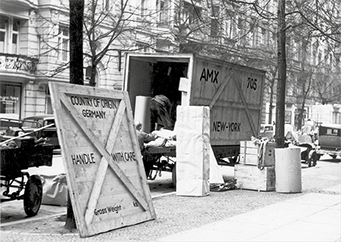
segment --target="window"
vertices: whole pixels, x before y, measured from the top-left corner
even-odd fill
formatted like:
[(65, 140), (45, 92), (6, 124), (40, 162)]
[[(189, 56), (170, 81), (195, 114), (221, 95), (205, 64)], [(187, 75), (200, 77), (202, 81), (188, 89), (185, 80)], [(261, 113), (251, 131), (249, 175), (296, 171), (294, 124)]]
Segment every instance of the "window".
[(225, 31), (226, 37), (231, 38), (231, 39), (237, 35), (237, 27), (238, 27), (236, 22), (235, 21), (235, 16), (233, 12), (229, 10), (226, 11), (227, 20), (225, 22)]
[(6, 42), (6, 22), (7, 22), (5, 18), (0, 17), (0, 52), (4, 53), (5, 52)]
[(68, 59), (69, 53), (68, 55), (69, 47), (69, 31), (68, 27), (62, 26), (59, 27), (58, 47), (58, 59), (62, 61), (68, 61)]
[(216, 37), (218, 36), (219, 32), (219, 24), (218, 20), (219, 12), (219, 6), (213, 6), (211, 16), (211, 36)]
[(19, 117), (20, 111), (20, 104), (21, 86), (17, 85), (7, 84), (0, 84), (0, 113), (3, 114), (14, 114), (18, 116), (12, 116), (15, 117)]
[[(44, 87), (45, 93), (45, 114), (53, 114), (53, 111), (51, 97), (50, 92), (47, 84), (41, 84), (38, 86), (43, 87)], [(47, 125), (46, 123), (45, 125)]]
[(20, 21), (16, 19), (4, 17), (0, 16), (0, 52), (4, 53), (8, 53), (17, 54), (19, 51)]
[(13, 21), (12, 38), (12, 53), (18, 53), (19, 36), (19, 21), (15, 20)]
[[(87, 85), (91, 85), (96, 84), (94, 85), (98, 84), (99, 78), (97, 69), (93, 69), (91, 66), (88, 66), (87, 68), (86, 66), (85, 73), (86, 71), (85, 76), (85, 80), (84, 84)], [(95, 76), (93, 82), (92, 84), (91, 82), (91, 77), (93, 73), (92, 73), (93, 71)]]
[(261, 44), (266, 45), (267, 43), (267, 33), (265, 28), (261, 28)]
[(259, 45), (260, 41), (260, 35), (261, 35), (260, 31), (260, 27), (256, 26), (254, 26), (253, 37), (253, 47), (255, 47)]
[(297, 47), (297, 59), (298, 61), (302, 61), (302, 50), (303, 52), (302, 45), (302, 44), (298, 39), (296, 43)]
[(110, 9), (110, 1), (108, 0), (103, 0), (102, 4), (103, 10), (109, 11)]
[(241, 36), (243, 33), (242, 33), (244, 30), (244, 21), (240, 16), (238, 19), (237, 29), (238, 27), (238, 32)]
[(167, 5), (167, 1), (165, 0), (159, 0), (157, 1), (159, 13), (159, 17), (158, 22), (159, 20), (159, 25), (164, 26), (167, 24), (168, 14)]
[(186, 2), (184, 2), (184, 6), (182, 11), (181, 12), (181, 20), (180, 24), (188, 23), (189, 25), (193, 24), (197, 24), (199, 23), (199, 19), (201, 15), (201, 10), (200, 8)]
[(317, 57), (318, 45), (319, 45), (317, 41), (315, 42), (314, 43), (312, 47), (312, 64), (315, 65), (316, 65)]
[(144, 17), (146, 14), (146, 0), (141, 0), (141, 1), (140, 9), (141, 17)]

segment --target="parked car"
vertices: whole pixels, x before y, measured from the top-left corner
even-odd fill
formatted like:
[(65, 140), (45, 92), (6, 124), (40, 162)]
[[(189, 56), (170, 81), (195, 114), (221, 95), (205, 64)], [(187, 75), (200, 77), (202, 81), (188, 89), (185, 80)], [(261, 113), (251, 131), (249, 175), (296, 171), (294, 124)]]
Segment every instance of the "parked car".
[[(28, 136), (35, 137), (36, 140), (44, 140), (45, 144), (52, 145), (54, 149), (59, 149), (60, 147), (56, 129), (54, 117), (53, 115), (41, 115), (37, 116), (33, 116), (27, 117), (21, 120), (19, 127), (8, 127), (5, 133), (6, 136), (17, 136), (21, 135), (25, 133), (29, 133)], [(55, 124), (53, 125), (43, 129), (42, 128), (46, 126), (51, 124)]]
[(274, 125), (268, 124), (261, 124), (260, 131), (260, 136), (266, 138), (270, 139), (269, 140), (273, 138), (274, 134), (275, 134)]
[(334, 160), (338, 157), (336, 156), (341, 156), (341, 124), (320, 124), (318, 128), (318, 154), (322, 155), (326, 154), (330, 155)]
[[(312, 139), (311, 136), (304, 134), (300, 134), (300, 132), (295, 131), (292, 125), (288, 124), (284, 124), (284, 129), (285, 139), (286, 137), (285, 147), (300, 147), (301, 151), (301, 161), (306, 164), (310, 167), (312, 166), (316, 166), (318, 160), (319, 160), (320, 156), (317, 152), (317, 148)], [(275, 126), (270, 124), (262, 124), (260, 130), (260, 136), (263, 138), (268, 138), (269, 140), (273, 139), (275, 132)]]

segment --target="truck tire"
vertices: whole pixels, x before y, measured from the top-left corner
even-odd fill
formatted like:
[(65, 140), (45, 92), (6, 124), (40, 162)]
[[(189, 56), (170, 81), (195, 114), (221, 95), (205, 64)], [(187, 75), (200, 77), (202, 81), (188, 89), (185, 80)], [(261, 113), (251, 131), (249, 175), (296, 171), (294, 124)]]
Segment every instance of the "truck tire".
[(174, 188), (176, 188), (176, 163), (175, 163), (172, 170), (172, 183)]
[(43, 192), (41, 178), (37, 175), (32, 175), (34, 176), (30, 176), (26, 184), (24, 194), (24, 202), (23, 200), (25, 213), (30, 217), (35, 216), (38, 212), (40, 208), (41, 205)]
[(316, 166), (318, 159), (318, 154), (317, 156), (316, 152), (315, 152), (311, 154), (308, 160), (308, 167), (315, 166)]

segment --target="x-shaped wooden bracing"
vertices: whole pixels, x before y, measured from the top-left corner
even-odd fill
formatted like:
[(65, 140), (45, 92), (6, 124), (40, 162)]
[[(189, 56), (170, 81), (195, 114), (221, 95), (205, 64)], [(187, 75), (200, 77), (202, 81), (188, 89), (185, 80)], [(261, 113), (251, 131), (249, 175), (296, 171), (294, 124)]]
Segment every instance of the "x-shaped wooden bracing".
[(213, 97), (212, 100), (209, 105), (210, 110), (211, 110), (220, 96), (231, 79), (233, 79), (234, 83), (237, 88), (238, 92), (239, 93), (242, 100), (243, 104), (252, 132), (254, 136), (257, 136), (256, 131), (256, 130), (252, 121), (252, 116), (251, 116), (249, 108), (247, 104), (245, 96), (238, 82), (234, 77), (234, 72), (232, 68), (230, 68), (230, 71), (226, 73), (225, 77), (223, 78), (224, 82), (220, 85), (217, 91)]
[[(87, 126), (83, 118), (79, 113), (69, 102), (66, 98), (66, 94), (60, 96), (61, 102), (70, 113), (70, 115), (84, 133), (92, 142), (96, 148), (102, 156), (98, 169), (96, 173), (96, 178), (93, 185), (85, 214), (85, 221), (88, 226), (91, 222), (94, 214), (93, 212), (97, 204), (98, 198), (100, 194), (104, 181), (106, 172), (109, 165), (114, 172), (127, 188), (145, 210), (148, 210), (148, 205), (144, 198), (127, 177), (117, 164), (113, 160), (111, 156), (108, 152), (113, 150), (115, 142), (114, 138), (117, 136), (119, 129), (121, 123), (124, 117), (126, 106), (124, 99), (121, 100), (113, 123), (107, 138), (105, 148), (91, 130), (87, 128)], [(130, 127), (130, 133), (135, 131)], [(137, 145), (134, 146), (136, 153)]]

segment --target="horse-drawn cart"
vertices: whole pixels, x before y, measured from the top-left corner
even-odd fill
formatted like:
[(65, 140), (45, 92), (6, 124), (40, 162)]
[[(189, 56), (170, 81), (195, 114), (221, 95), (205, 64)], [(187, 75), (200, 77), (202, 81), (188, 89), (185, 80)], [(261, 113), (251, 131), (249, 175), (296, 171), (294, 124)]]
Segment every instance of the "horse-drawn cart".
[(51, 145), (47, 145), (42, 142), (36, 142), (35, 137), (18, 137), (12, 138), (1, 136), (0, 156), (1, 160), (0, 177), (0, 187), (6, 189), (1, 189), (2, 193), (1, 202), (23, 199), (23, 203), (25, 212), (28, 216), (35, 216), (38, 212), (41, 206), (43, 191), (41, 178), (37, 175), (31, 175), (25, 170), (31, 167), (46, 166), (52, 166), (53, 147)]

